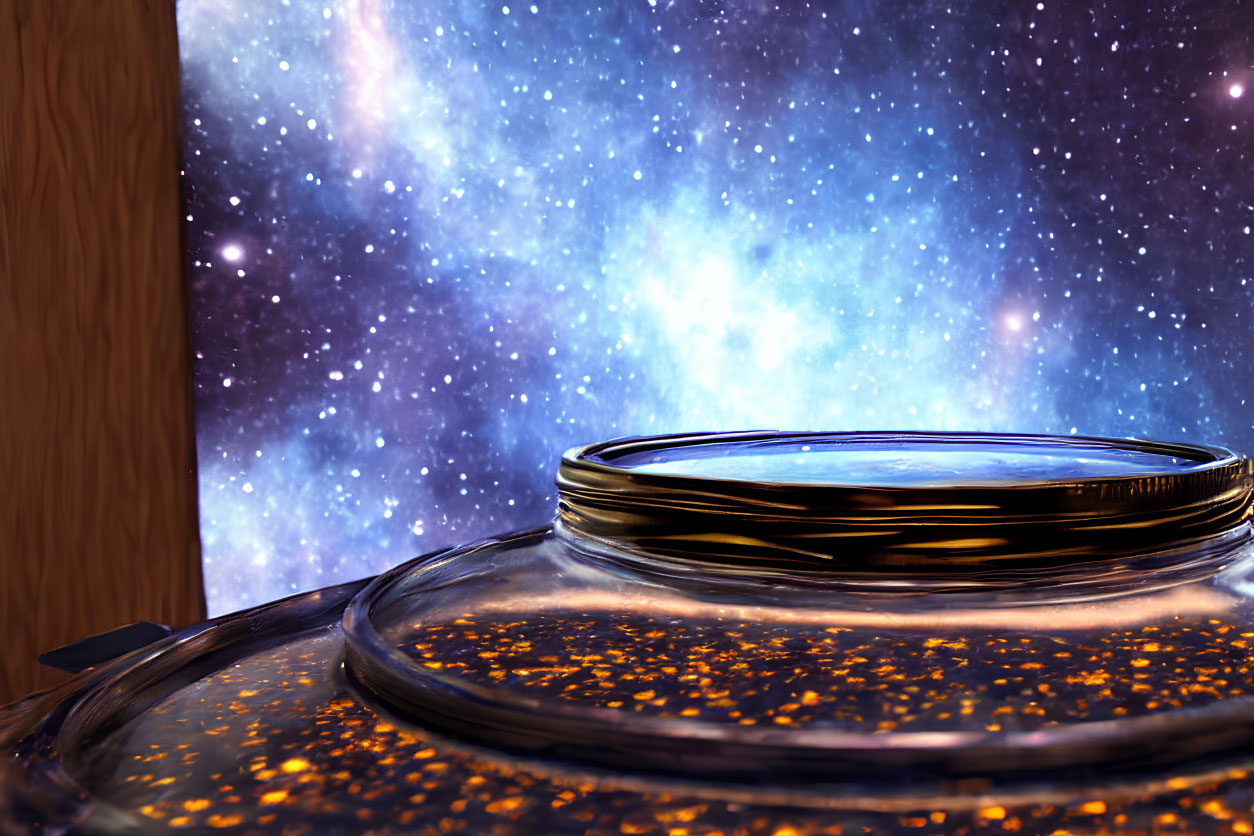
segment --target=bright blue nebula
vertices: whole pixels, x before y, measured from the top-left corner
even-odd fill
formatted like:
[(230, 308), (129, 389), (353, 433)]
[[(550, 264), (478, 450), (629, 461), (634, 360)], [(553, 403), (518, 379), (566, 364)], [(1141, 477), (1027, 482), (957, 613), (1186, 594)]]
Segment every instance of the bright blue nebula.
[(1254, 223), (1254, 36), (1239, 2), (1157, 4), (1028, 2), (651, 2), (520, 4), (181, 0), (179, 11), (185, 103), (185, 183), (206, 587), (213, 614), (376, 571), (425, 551), (547, 520), (554, 509), (552, 478), (562, 449), (607, 437), (700, 429), (968, 429), (1143, 436), (1254, 447), (1245, 394), (1251, 383), (1250, 223)]

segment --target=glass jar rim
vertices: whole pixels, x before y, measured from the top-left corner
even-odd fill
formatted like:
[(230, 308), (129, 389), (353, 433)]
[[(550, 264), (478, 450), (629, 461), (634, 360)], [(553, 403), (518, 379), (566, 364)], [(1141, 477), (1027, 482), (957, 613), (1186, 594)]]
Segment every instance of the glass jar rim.
[[(1208, 539), (1234, 529), (1249, 517), (1254, 471), (1249, 460), (1220, 447), (1128, 439), (1043, 435), (916, 431), (907, 432), (775, 432), (707, 433), (617, 439), (572, 449), (562, 457), (558, 475), (559, 519), (565, 529), (622, 547), (669, 557), (718, 564), (826, 572), (917, 573), (1056, 567), (1139, 554)], [(876, 474), (866, 454), (886, 451), (900, 460), (939, 455), (960, 463), (963, 455), (983, 456), (984, 473), (972, 467), (948, 480), (917, 475)], [(799, 479), (749, 479), (751, 468), (779, 474), (778, 460), (792, 454), (829, 458), (835, 477), (823, 480), (813, 467)], [(844, 458), (873, 478), (840, 479)], [(1013, 478), (1014, 457), (1031, 462), (1025, 478)], [(747, 477), (734, 478), (739, 466)]]

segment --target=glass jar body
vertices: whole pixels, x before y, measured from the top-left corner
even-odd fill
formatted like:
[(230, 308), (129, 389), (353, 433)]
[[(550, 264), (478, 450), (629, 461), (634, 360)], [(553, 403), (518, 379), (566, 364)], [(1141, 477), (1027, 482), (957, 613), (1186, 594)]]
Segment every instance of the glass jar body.
[(508, 748), (515, 753), (566, 758), (589, 765), (702, 775), (716, 780), (770, 780), (783, 787), (910, 768), (942, 779), (986, 773), (994, 761), (999, 773), (1171, 759), (1240, 743), (1233, 718), (1252, 710), (1254, 671), (1246, 662), (1254, 617), (1246, 592), (1252, 565), (1244, 526), (1206, 543), (1139, 556), (1140, 565), (1168, 564), (1162, 574), (1122, 566), (1105, 577), (1023, 588), (912, 589), (900, 579), (712, 566), (625, 549), (563, 528), (557, 527), (462, 549), (409, 571), (382, 577), (359, 598), (346, 619), (352, 668), (366, 686), (396, 708), (452, 735)]

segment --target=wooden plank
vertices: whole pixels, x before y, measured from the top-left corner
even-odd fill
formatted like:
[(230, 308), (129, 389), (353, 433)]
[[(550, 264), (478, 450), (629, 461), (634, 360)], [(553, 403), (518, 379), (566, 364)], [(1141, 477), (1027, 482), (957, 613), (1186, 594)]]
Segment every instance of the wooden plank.
[(38, 652), (141, 618), (179, 626), (203, 618), (204, 609), (195, 500), (195, 468), (180, 227), (177, 33), (173, 0), (0, 0), (0, 534), (0, 622), (4, 629), (0, 671), (0, 704), (63, 679), (35, 665)]

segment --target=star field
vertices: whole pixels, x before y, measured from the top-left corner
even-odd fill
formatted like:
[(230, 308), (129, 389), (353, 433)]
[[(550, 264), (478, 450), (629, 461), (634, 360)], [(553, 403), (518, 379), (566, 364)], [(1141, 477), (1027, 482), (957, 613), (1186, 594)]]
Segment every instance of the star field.
[(552, 515), (556, 458), (568, 446), (624, 435), (723, 429), (968, 429), (1140, 436), (1254, 448), (1254, 428), (1246, 408), (1252, 329), (1254, 19), (1243, 3), (902, 2), (618, 2), (603, 4), (180, 1), (186, 210), (203, 538), (209, 608), (215, 614), (384, 569), (421, 552), (544, 521)]

